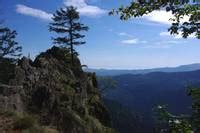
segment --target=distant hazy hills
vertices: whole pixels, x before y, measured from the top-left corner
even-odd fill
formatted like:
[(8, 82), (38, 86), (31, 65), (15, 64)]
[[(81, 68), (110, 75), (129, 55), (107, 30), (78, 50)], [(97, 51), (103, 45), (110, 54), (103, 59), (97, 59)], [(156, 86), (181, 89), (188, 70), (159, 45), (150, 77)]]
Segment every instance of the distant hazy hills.
[(84, 70), (87, 71), (92, 72), (96, 72), (97, 75), (102, 76), (114, 76), (126, 74), (145, 74), (153, 72), (184, 72), (191, 71), (200, 70), (200, 63), (195, 63), (197, 64), (181, 65), (183, 66), (173, 67), (166, 67), (162, 68), (146, 69), (130, 70), (122, 70), (106, 69), (91, 69), (89, 68)]

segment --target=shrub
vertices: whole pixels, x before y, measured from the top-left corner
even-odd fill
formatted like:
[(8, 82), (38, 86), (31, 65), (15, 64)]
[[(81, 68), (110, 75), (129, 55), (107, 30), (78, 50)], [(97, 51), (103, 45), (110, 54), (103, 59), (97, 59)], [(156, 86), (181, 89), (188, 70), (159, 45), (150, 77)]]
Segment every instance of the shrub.
[(14, 129), (22, 129), (20, 130), (27, 129), (33, 127), (36, 123), (36, 121), (32, 116), (28, 115), (23, 115), (25, 116), (19, 117), (17, 119), (14, 123)]

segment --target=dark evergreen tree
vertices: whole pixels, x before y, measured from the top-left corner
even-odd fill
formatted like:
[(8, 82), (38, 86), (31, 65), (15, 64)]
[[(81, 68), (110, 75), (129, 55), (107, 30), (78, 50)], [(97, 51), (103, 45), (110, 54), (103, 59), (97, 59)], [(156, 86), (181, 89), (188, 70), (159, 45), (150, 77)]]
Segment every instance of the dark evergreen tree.
[(21, 56), (22, 47), (18, 45), (18, 44), (15, 40), (17, 34), (16, 31), (13, 31), (8, 28), (3, 27), (0, 27), (0, 84), (2, 83), (7, 84), (13, 75), (14, 74), (14, 70), (16, 59)]
[(86, 36), (81, 34), (82, 31), (87, 31), (88, 29), (88, 27), (83, 24), (80, 23), (80, 18), (79, 14), (73, 6), (69, 6), (69, 7), (62, 8), (56, 11), (56, 12), (53, 17), (53, 23), (50, 23), (50, 27), (49, 30), (55, 32), (61, 35), (53, 39), (54, 41), (54, 43), (58, 44), (67, 48), (70, 48), (71, 56), (71, 60), (73, 66), (74, 63), (74, 55), (77, 53), (74, 48), (74, 45), (81, 45), (86, 43), (87, 42), (80, 40)]
[(22, 47), (18, 45), (18, 44), (15, 40), (17, 33), (16, 31), (13, 31), (8, 28), (1, 28), (0, 26), (0, 58), (11, 58), (15, 59), (20, 56), (21, 56)]

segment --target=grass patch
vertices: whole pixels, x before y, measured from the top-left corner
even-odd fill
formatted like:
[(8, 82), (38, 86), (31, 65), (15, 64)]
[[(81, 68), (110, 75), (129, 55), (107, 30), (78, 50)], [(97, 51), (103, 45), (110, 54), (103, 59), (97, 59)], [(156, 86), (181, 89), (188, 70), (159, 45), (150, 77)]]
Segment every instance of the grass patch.
[(0, 110), (0, 116), (9, 117), (17, 116), (16, 115), (16, 113), (11, 111), (6, 111)]

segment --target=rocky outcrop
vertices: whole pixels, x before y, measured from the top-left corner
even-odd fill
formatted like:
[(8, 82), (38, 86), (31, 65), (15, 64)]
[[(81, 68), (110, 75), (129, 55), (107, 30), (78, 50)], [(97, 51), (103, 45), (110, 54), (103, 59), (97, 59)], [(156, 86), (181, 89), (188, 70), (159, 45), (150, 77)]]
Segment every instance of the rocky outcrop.
[(0, 107), (1, 111), (8, 111), (6, 110), (12, 111), (23, 112), (24, 106), (23, 108), (22, 96), (24, 96), (24, 95), (23, 91), (22, 86), (14, 86), (0, 85)]
[(39, 122), (42, 126), (46, 126), (53, 127), (60, 132), (67, 133), (106, 133), (113, 132), (111, 128), (109, 116), (107, 111), (105, 107), (102, 102), (100, 94), (98, 88), (95, 74), (91, 73), (87, 73), (83, 72), (79, 59), (75, 58), (73, 67), (71, 66), (69, 53), (67, 49), (63, 49), (56, 47), (54, 47), (41, 54), (33, 61), (27, 58), (22, 58), (18, 63), (15, 70), (14, 78), (9, 81), (9, 85), (0, 85), (0, 104), (1, 110), (24, 112), (29, 114), (33, 114), (37, 116)]

